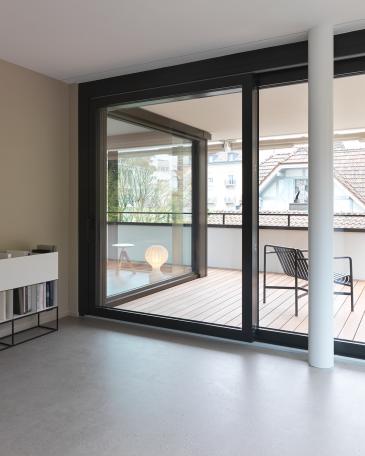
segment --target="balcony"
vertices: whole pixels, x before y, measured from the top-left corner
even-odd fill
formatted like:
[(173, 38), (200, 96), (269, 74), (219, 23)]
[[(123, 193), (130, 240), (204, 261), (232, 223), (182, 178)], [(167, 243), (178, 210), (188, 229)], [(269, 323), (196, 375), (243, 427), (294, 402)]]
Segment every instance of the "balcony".
[[(208, 213), (208, 277), (176, 286), (122, 305), (123, 309), (145, 312), (178, 318), (182, 318), (235, 327), (242, 326), (242, 283), (241, 262), (242, 214), (232, 213)], [(259, 322), (261, 327), (306, 334), (308, 325), (308, 296), (300, 298), (298, 317), (294, 311), (294, 292), (290, 290), (268, 290), (266, 303), (263, 303), (262, 292), (263, 248), (265, 244), (284, 245), (303, 249), (307, 247), (307, 232), (308, 216), (300, 212), (261, 212), (259, 218), (260, 222), (259, 239), (259, 268), (260, 272), (259, 307)], [(170, 213), (120, 214), (109, 214), (108, 233), (108, 274), (111, 294), (122, 292), (124, 286), (130, 287), (132, 281), (135, 288), (149, 283), (149, 267), (144, 261), (145, 244), (139, 245), (138, 239), (148, 238), (147, 231), (154, 229), (154, 242), (159, 238), (161, 244), (166, 244), (173, 221), (178, 216)], [(350, 311), (350, 296), (334, 295), (335, 338), (365, 342), (365, 263), (359, 247), (364, 241), (365, 223), (365, 214), (360, 213), (342, 214), (335, 214), (335, 251), (337, 256), (351, 256), (353, 261), (354, 293), (355, 311)], [(268, 285), (293, 286), (293, 279), (284, 275), (278, 261), (271, 260), (268, 265)], [(136, 245), (130, 249), (130, 263), (118, 265), (118, 251), (111, 245), (122, 240)], [(161, 271), (169, 278), (184, 272), (184, 266), (175, 266), (167, 263)], [(190, 213), (178, 215), (184, 230), (190, 230)], [(336, 291), (341, 291), (342, 287), (336, 284)]]

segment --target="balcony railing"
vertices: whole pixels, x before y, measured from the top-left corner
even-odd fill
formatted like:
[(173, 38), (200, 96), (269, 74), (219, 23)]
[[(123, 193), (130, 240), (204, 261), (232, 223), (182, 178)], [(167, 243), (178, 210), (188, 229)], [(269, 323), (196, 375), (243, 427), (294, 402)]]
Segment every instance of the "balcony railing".
[[(309, 214), (297, 211), (278, 212), (274, 211), (263, 211), (259, 213), (259, 224), (260, 228), (285, 229), (308, 229), (308, 215)], [(365, 213), (334, 213), (334, 230), (355, 231), (365, 231)]]
[[(130, 224), (163, 225), (180, 224), (187, 225), (191, 224), (191, 212), (132, 212), (127, 211), (123, 212), (107, 212), (107, 224)], [(259, 214), (259, 229), (277, 229), (304, 230), (308, 228), (308, 214), (301, 212), (290, 212), (262, 211)], [(334, 229), (344, 231), (365, 231), (365, 213), (336, 213), (334, 216)], [(207, 222), (209, 227), (217, 227), (238, 228), (242, 226), (242, 213), (236, 212), (209, 212), (207, 215)]]
[(111, 212), (107, 212), (107, 223), (124, 224), (155, 224), (160, 225), (183, 224), (191, 224), (191, 212), (151, 212), (153, 211), (133, 212), (128, 211), (118, 212), (113, 211)]

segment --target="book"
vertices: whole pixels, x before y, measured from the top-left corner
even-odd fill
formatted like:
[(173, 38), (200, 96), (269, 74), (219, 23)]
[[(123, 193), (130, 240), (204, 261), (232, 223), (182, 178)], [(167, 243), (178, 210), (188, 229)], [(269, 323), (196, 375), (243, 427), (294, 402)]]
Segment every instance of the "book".
[(50, 282), (46, 282), (46, 307), (50, 307)]
[(33, 297), (32, 306), (32, 310), (37, 311), (37, 285), (35, 284), (36, 285), (32, 285), (33, 291)]
[(44, 283), (42, 283), (42, 287), (43, 299), (42, 297), (43, 303), (43, 308), (44, 310), (47, 306), (47, 295), (46, 284)]
[(51, 289), (51, 294), (52, 306), (58, 306), (58, 300), (57, 285), (57, 281), (52, 281), (51, 284), (52, 284)]
[(28, 300), (27, 304), (28, 312), (35, 311), (37, 310), (37, 285), (31, 285), (27, 287), (27, 300)]
[(6, 291), (0, 291), (0, 321), (5, 321), (6, 319)]
[(18, 315), (23, 315), (27, 313), (28, 313), (28, 309), (27, 296), (26, 287), (22, 287), (14, 290), (13, 303), (14, 313)]
[(14, 314), (13, 309), (13, 294), (14, 294), (13, 290), (7, 290), (6, 293), (6, 319), (8, 320), (12, 319)]
[(30, 311), (31, 304), (32, 302), (32, 288), (31, 286), (27, 286), (26, 289), (27, 298), (26, 299), (26, 313)]
[(43, 290), (43, 284), (37, 284), (36, 287), (36, 307), (37, 311), (44, 310)]
[(54, 282), (47, 282), (49, 283), (50, 293), (50, 307), (54, 306)]

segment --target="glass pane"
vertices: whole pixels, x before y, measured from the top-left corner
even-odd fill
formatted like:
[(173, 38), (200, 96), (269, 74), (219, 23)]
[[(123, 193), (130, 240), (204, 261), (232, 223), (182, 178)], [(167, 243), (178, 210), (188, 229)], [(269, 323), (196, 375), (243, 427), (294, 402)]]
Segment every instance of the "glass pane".
[[(211, 143), (208, 149), (208, 263), (209, 267), (208, 278), (214, 279), (212, 287), (212, 310), (206, 314), (205, 320), (224, 325), (238, 327), (242, 327), (242, 142), (239, 128), (236, 134), (231, 140), (227, 139)], [(232, 110), (230, 114), (235, 123), (240, 124), (242, 120), (240, 109)], [(236, 99), (242, 99), (241, 93), (235, 94)]]
[(186, 274), (192, 270), (191, 259), (192, 171), (191, 167), (192, 141), (118, 119), (111, 113), (107, 120), (107, 269), (106, 292), (108, 297), (120, 294)]
[(293, 85), (260, 90), (260, 132), (259, 155), (259, 263), (260, 275), (259, 325), (266, 328), (294, 332), (307, 333), (308, 327), (308, 205), (308, 144), (307, 127), (308, 123), (307, 102), (307, 84), (293, 84)]
[(208, 132), (213, 136), (208, 144), (207, 183), (207, 261), (208, 267), (207, 276), (160, 293), (160, 298), (147, 299), (143, 301), (150, 311), (162, 315), (224, 326), (242, 327), (242, 151), (242, 91), (237, 89), (232, 92), (216, 95), (153, 105), (146, 108), (168, 118), (172, 118)]
[(364, 99), (365, 75), (358, 75), (334, 80), (334, 127), (335, 131), (334, 154), (334, 254), (335, 292), (333, 300), (334, 312), (334, 329), (336, 338), (363, 343), (365, 343), (365, 261), (363, 247), (365, 236), (365, 108)]
[[(189, 272), (197, 272), (192, 264), (192, 251), (195, 241), (192, 237), (191, 219), (192, 155), (198, 151), (189, 141), (110, 117), (110, 111), (108, 122), (108, 292), (111, 298), (114, 294), (132, 290), (140, 286)], [(242, 119), (242, 92), (240, 88), (215, 95), (204, 96), (166, 102), (157, 101), (144, 104), (138, 108), (190, 126), (211, 134), (211, 139), (207, 145), (207, 206), (203, 210), (207, 212), (207, 275), (121, 304), (110, 299), (108, 304), (120, 309), (237, 328), (242, 326)], [(146, 249), (155, 244), (163, 245), (167, 249), (169, 256), (161, 269), (162, 274), (155, 278), (145, 257)], [(140, 182), (141, 164), (143, 160), (143, 179), (149, 178), (148, 191), (154, 192), (148, 200), (142, 202), (133, 195), (136, 184)], [(116, 243), (133, 244), (125, 247), (115, 247)], [(118, 265), (118, 259), (122, 252), (122, 258)], [(131, 167), (137, 175), (132, 175)]]

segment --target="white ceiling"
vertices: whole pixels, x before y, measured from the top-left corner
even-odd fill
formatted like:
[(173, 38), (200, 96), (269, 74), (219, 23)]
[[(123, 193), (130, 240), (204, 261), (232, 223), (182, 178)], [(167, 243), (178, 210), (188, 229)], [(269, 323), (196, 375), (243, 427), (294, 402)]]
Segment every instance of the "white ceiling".
[(0, 58), (68, 82), (78, 82), (211, 57), (296, 40), (304, 37), (307, 30), (318, 23), (325, 21), (337, 24), (336, 31), (347, 31), (365, 26), (365, 2), (361, 0), (224, 0), (169, 0), (102, 0), (0, 0)]
[(117, 120), (112, 118), (107, 118), (107, 135), (110, 136), (118, 135), (131, 134), (144, 133), (149, 131), (148, 129), (141, 126), (132, 124), (124, 121)]
[[(229, 94), (196, 99), (173, 102), (147, 106), (144, 108), (152, 111), (210, 132), (215, 140), (231, 139), (240, 138), (242, 121), (241, 110), (242, 95), (240, 92), (235, 94)], [(308, 127), (308, 113), (307, 104), (308, 96), (306, 83), (260, 90), (260, 136), (264, 137), (282, 135), (307, 133)], [(359, 128), (365, 128), (365, 75), (336, 79), (334, 83), (334, 130), (345, 130)]]
[(209, 132), (214, 140), (232, 139), (241, 137), (242, 120), (242, 92), (214, 96), (159, 104), (146, 106), (145, 109), (149, 110), (164, 116)]

